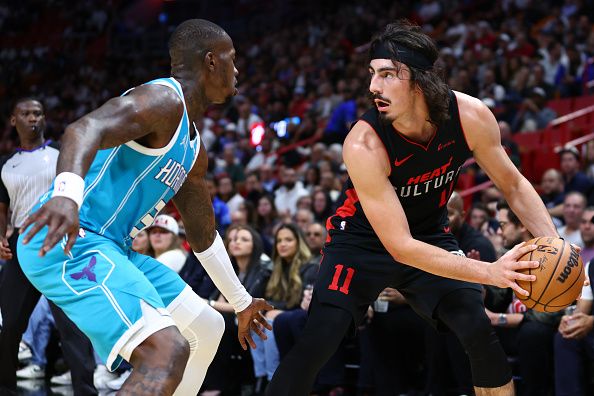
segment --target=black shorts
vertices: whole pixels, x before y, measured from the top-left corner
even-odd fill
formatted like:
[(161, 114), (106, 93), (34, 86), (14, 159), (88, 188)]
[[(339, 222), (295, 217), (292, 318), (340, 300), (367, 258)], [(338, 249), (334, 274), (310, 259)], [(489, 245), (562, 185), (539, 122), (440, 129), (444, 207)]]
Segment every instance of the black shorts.
[[(442, 298), (453, 291), (466, 288), (482, 292), (482, 286), (478, 284), (441, 277), (398, 262), (386, 251), (382, 252), (361, 248), (364, 244), (350, 244), (346, 245), (342, 244), (333, 244), (323, 249), (323, 255), (315, 288), (315, 292), (320, 303), (335, 305), (348, 310), (353, 316), (354, 324), (358, 325), (363, 319), (369, 306), (378, 296), (384, 288), (389, 287), (397, 289), (403, 294), (407, 301), (416, 312), (435, 327), (441, 330), (446, 329), (435, 316), (435, 310)], [(444, 244), (440, 247), (452, 252), (458, 252), (457, 242), (452, 237), (453, 243)]]

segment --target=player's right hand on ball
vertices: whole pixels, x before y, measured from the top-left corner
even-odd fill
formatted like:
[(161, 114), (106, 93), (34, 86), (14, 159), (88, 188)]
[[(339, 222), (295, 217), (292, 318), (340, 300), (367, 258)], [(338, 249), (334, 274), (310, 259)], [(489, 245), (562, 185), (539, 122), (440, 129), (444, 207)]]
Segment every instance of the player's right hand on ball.
[(52, 198), (38, 210), (27, 218), (21, 228), (22, 233), (31, 225), (31, 229), (27, 232), (22, 241), (26, 245), (44, 226), (48, 226), (48, 230), (42, 246), (39, 252), (39, 256), (43, 256), (57, 244), (65, 235), (69, 236), (64, 250), (67, 255), (75, 243), (79, 229), (79, 221), (78, 206), (72, 199), (62, 196), (58, 196)]
[(536, 249), (537, 245), (525, 245), (524, 241), (510, 250), (495, 262), (488, 265), (487, 270), (489, 277), (489, 284), (502, 288), (510, 287), (516, 292), (522, 295), (528, 296), (529, 292), (521, 288), (515, 281), (518, 280), (531, 282), (536, 280), (536, 276), (516, 272), (523, 269), (539, 268), (539, 261), (519, 261), (524, 255)]

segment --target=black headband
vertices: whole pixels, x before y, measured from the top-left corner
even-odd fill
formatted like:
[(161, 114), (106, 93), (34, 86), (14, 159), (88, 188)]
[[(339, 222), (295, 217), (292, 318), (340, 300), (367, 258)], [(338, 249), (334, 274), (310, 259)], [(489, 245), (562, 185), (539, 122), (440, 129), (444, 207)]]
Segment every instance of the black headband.
[(376, 59), (392, 59), (423, 71), (429, 70), (434, 65), (424, 55), (419, 52), (396, 43), (392, 43), (395, 53), (394, 53), (388, 48), (384, 42), (380, 41), (373, 48), (369, 55), (371, 60)]

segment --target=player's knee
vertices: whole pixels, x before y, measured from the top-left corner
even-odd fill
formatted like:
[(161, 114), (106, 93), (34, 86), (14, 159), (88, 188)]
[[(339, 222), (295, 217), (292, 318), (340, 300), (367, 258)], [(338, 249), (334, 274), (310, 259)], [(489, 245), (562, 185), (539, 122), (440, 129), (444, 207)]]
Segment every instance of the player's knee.
[(209, 315), (209, 327), (212, 332), (213, 338), (215, 338), (218, 344), (222, 337), (225, 329), (225, 321), (222, 315), (217, 311), (213, 309), (211, 315)]
[(136, 367), (142, 366), (149, 370), (152, 368), (166, 369), (171, 376), (179, 376), (180, 382), (190, 354), (190, 347), (188, 341), (181, 334), (176, 327), (172, 326), (161, 330), (151, 335), (134, 350), (131, 360), (132, 365)]
[(456, 330), (456, 334), (468, 353), (472, 354), (474, 350), (490, 343), (490, 339), (496, 335), (490, 322), (484, 314), (471, 317), (471, 316), (466, 315), (460, 320)]

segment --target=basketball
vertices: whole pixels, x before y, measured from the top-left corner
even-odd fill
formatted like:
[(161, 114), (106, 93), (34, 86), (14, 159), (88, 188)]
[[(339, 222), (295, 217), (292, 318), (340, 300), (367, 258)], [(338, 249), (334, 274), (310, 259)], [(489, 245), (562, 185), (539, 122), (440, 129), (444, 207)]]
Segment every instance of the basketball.
[(516, 295), (528, 308), (543, 312), (556, 312), (572, 304), (578, 297), (582, 289), (585, 278), (584, 266), (578, 251), (569, 243), (559, 238), (547, 237), (541, 237), (528, 240), (526, 244), (533, 244), (539, 247), (521, 257), (518, 261), (537, 261), (541, 264), (538, 268), (519, 270), (520, 272), (537, 276), (535, 282), (517, 281), (518, 285), (529, 292), (529, 296)]

